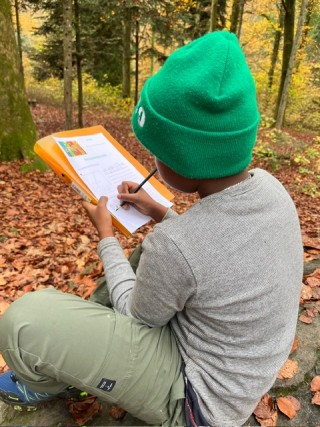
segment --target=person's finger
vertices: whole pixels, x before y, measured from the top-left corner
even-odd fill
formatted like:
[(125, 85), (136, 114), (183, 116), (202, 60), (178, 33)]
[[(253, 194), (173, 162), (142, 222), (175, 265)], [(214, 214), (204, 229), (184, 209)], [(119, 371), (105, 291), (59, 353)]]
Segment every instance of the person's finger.
[(82, 204), (84, 208), (88, 213), (92, 211), (93, 208), (94, 210), (94, 204), (93, 206), (90, 202), (86, 201), (83, 201)]
[(102, 206), (106, 207), (108, 199), (107, 196), (102, 196), (100, 198), (99, 197), (98, 206)]
[(118, 189), (118, 193), (131, 193), (138, 185), (139, 184), (132, 182), (128, 181), (124, 181), (116, 188)]
[(117, 195), (117, 197), (120, 201), (124, 202), (133, 203), (137, 203), (139, 200), (139, 195), (136, 193), (121, 193)]

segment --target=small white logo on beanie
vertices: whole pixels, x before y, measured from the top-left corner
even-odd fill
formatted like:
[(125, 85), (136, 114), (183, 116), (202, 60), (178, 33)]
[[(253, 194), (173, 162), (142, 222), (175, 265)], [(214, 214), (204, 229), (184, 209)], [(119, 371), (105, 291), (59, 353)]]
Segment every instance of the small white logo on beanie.
[(143, 127), (145, 123), (145, 112), (143, 107), (141, 105), (140, 108), (138, 110), (138, 123), (140, 127)]

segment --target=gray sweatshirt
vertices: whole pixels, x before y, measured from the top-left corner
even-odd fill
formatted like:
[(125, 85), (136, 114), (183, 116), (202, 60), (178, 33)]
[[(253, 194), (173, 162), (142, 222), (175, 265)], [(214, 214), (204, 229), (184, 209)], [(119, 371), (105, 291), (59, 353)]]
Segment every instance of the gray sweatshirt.
[(288, 357), (295, 334), (303, 267), (303, 253), (299, 223), (295, 207), (289, 195), (279, 181), (263, 170), (253, 169), (251, 179), (200, 200), (184, 214), (178, 215), (169, 210), (163, 221), (155, 226), (143, 241), (143, 253), (135, 276), (116, 238), (107, 238), (100, 241), (98, 251), (103, 263), (112, 302), (117, 310), (124, 314), (130, 315), (153, 327), (162, 326), (169, 322), (186, 366), (186, 374), (198, 397), (201, 410), (211, 426), (238, 426), (244, 423), (253, 411), (261, 396), (270, 389), (279, 370)]

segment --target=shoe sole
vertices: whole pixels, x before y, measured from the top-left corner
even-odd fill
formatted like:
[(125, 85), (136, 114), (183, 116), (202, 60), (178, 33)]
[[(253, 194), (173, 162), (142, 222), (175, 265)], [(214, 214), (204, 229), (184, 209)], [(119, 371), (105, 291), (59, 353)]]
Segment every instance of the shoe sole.
[(65, 396), (61, 396), (57, 395), (55, 398), (45, 401), (38, 402), (35, 406), (29, 403), (26, 403), (16, 402), (7, 398), (7, 396), (0, 393), (0, 400), (7, 404), (8, 405), (12, 406), (14, 410), (21, 412), (23, 411), (32, 412), (36, 411), (36, 410), (44, 404), (51, 401), (56, 400), (76, 401), (80, 401), (84, 400), (88, 397), (88, 393), (86, 392), (81, 392), (81, 393), (77, 395), (70, 393), (70, 395)]

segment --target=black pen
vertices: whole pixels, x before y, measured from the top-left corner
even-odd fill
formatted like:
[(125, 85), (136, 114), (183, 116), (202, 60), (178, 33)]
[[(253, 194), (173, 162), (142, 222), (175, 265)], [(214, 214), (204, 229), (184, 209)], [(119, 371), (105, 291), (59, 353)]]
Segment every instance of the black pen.
[[(135, 188), (134, 189), (131, 193), (132, 194), (137, 193), (148, 180), (157, 172), (157, 168), (155, 168), (139, 185)], [(125, 201), (121, 201), (120, 205), (116, 209), (116, 211), (125, 204), (128, 203)]]

